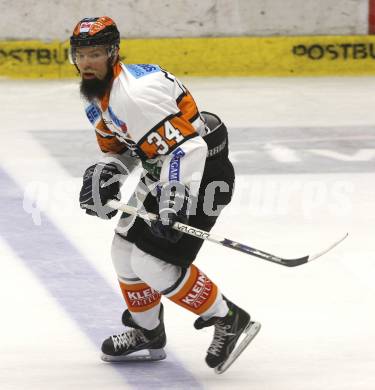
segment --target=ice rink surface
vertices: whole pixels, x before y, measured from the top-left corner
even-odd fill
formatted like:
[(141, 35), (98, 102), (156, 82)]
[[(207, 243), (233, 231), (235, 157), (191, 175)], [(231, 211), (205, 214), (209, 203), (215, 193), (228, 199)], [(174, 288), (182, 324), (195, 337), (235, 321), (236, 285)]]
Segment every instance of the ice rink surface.
[(152, 389), (375, 390), (375, 93), (375, 78), (331, 78), (255, 79), (184, 79), (201, 109), (218, 113), (229, 127), (231, 154), (237, 173), (236, 191), (232, 202), (223, 212), (214, 232), (281, 256), (294, 257), (318, 251), (347, 231), (351, 234), (339, 247), (315, 262), (293, 269), (285, 268), (209, 243), (204, 244), (197, 260), (199, 267), (211, 277), (228, 297), (248, 310), (264, 327), (254, 341), (227, 373), (218, 377), (204, 363), (205, 352), (211, 340), (212, 329), (197, 331), (193, 328), (194, 315), (165, 300), (168, 358), (162, 362), (109, 365), (98, 359), (102, 339), (121, 329), (120, 316), (124, 307), (111, 262), (109, 250), (116, 220), (104, 221), (87, 216), (79, 209), (78, 194), (84, 169), (99, 157), (94, 134), (84, 114), (75, 81), (42, 82), (38, 81), (0, 81), (1, 130), (0, 157), (0, 230), (1, 276), (0, 389), (5, 390)]

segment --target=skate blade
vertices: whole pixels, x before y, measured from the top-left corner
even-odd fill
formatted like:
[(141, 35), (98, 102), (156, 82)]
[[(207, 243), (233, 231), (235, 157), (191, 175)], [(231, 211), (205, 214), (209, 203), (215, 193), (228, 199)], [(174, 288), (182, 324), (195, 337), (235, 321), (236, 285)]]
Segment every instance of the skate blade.
[(236, 348), (231, 353), (226, 361), (214, 368), (216, 374), (221, 374), (225, 372), (236, 360), (240, 355), (246, 348), (255, 337), (258, 333), (262, 325), (258, 322), (250, 322), (243, 332), (246, 336)]
[(146, 351), (139, 351), (126, 355), (114, 356), (103, 354), (101, 355), (101, 359), (106, 362), (115, 363), (127, 362), (148, 361), (156, 361), (165, 359), (167, 355), (166, 354), (163, 348), (159, 349), (149, 349), (147, 354), (143, 353)]

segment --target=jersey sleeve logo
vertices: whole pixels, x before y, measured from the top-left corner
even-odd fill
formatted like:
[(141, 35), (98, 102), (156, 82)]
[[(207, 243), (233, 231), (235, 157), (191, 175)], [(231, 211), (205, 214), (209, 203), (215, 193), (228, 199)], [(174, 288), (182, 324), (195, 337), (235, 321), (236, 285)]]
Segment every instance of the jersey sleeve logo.
[(86, 114), (90, 122), (94, 125), (101, 115), (101, 111), (99, 109), (95, 104), (90, 104), (86, 109)]
[(160, 72), (161, 70), (159, 66), (158, 65), (150, 64), (125, 64), (126, 69), (137, 79), (153, 73)]

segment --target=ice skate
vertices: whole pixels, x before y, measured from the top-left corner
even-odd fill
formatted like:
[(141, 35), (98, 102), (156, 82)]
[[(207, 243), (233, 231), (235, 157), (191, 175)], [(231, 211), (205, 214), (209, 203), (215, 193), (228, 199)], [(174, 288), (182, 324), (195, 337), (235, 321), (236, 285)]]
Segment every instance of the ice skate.
[(133, 320), (129, 311), (127, 310), (123, 313), (122, 320), (123, 324), (128, 327), (123, 333), (109, 337), (102, 343), (102, 360), (108, 362), (119, 362), (137, 360), (148, 360), (152, 361), (161, 360), (166, 358), (166, 354), (163, 348), (166, 344), (166, 337), (163, 319), (163, 307), (161, 304), (159, 316), (160, 323), (154, 330), (147, 330), (137, 325)]
[[(216, 373), (220, 374), (226, 371), (234, 362), (249, 344), (260, 330), (260, 323), (251, 321), (249, 314), (245, 311), (226, 299), (229, 310), (228, 314), (224, 317), (214, 317), (205, 321), (200, 317), (195, 321), (194, 325), (196, 329), (200, 329), (214, 325), (215, 327), (214, 338), (207, 352), (206, 361), (209, 367), (214, 368)], [(242, 335), (246, 336), (238, 343), (239, 340)]]

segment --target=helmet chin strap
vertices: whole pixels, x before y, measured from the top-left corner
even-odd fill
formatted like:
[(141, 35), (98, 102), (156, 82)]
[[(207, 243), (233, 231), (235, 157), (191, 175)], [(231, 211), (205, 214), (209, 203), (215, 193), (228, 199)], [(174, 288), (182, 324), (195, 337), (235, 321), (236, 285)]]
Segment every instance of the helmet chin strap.
[(81, 73), (76, 63), (74, 63), (74, 65), (77, 70), (80, 75)]
[(117, 46), (116, 45), (113, 49), (114, 52), (111, 55), (109, 59), (110, 63), (110, 66), (114, 66), (119, 60), (119, 47)]

